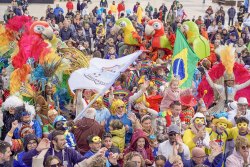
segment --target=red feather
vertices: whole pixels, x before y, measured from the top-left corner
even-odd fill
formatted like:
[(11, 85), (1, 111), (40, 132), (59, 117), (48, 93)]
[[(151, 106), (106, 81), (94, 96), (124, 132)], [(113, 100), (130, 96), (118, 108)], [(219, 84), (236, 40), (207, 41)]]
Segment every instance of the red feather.
[(29, 58), (35, 58), (33, 59), (37, 62), (39, 59), (41, 57), (47, 54), (50, 50), (47, 48), (48, 44), (44, 42), (44, 40), (38, 36), (36, 35), (29, 35), (25, 34), (27, 35), (23, 35), (19, 42), (19, 52), (14, 57), (12, 61), (14, 68), (21, 68), (23, 64), (25, 64)]
[(28, 32), (29, 30), (30, 25), (31, 27), (32, 22), (33, 22), (31, 17), (30, 16), (26, 16), (22, 15), (24, 16), (16, 16), (10, 19), (6, 25), (6, 29), (18, 32), (23, 28), (24, 28), (24, 32)]
[[(213, 103), (214, 99), (214, 95), (213, 90), (208, 83), (205, 76), (204, 76), (198, 88), (198, 94), (199, 98), (202, 98), (202, 96), (204, 101), (206, 105), (206, 106), (210, 106)], [(250, 79), (250, 74), (247, 69), (244, 68), (243, 65), (239, 64), (240, 63), (235, 63), (234, 66), (235, 84), (241, 84), (245, 82)], [(216, 65), (214, 65), (212, 69), (209, 70), (209, 75), (214, 82), (216, 80), (223, 76), (225, 69), (221, 62), (220, 64)], [(250, 103), (250, 95), (249, 97), (250, 91), (250, 86), (247, 87), (241, 90), (236, 93), (235, 100), (238, 100), (239, 97), (245, 97), (247, 98), (249, 103)], [(207, 89), (207, 94), (203, 97), (205, 89), (206, 91)]]

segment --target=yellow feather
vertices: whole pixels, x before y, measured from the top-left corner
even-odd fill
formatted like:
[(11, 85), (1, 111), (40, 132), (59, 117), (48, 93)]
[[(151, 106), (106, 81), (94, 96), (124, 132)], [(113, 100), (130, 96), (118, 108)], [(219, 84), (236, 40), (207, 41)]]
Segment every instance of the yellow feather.
[(227, 74), (233, 74), (233, 69), (235, 61), (235, 48), (231, 45), (223, 45), (225, 46), (220, 46), (216, 51), (216, 53), (220, 55), (221, 61), (225, 68)]

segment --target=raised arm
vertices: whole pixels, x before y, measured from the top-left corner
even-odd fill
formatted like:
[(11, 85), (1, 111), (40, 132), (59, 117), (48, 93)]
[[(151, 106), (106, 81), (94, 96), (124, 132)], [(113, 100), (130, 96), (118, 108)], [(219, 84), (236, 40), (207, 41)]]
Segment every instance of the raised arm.
[(76, 104), (75, 102), (76, 106), (76, 117), (82, 110), (83, 112), (84, 107), (82, 99), (82, 93), (83, 91), (79, 89), (80, 90), (76, 90)]
[(250, 78), (249, 80), (239, 85), (235, 85), (236, 92), (237, 91), (243, 89), (249, 86), (250, 84)]

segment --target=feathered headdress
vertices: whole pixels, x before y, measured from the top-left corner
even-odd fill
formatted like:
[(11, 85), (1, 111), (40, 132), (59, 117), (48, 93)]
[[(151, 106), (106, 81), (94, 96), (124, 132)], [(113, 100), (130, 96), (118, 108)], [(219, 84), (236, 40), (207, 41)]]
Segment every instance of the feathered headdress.
[(216, 48), (216, 52), (219, 56), (220, 54), (221, 61), (225, 68), (224, 79), (225, 80), (234, 80), (234, 74), (233, 70), (235, 61), (235, 48), (231, 45), (223, 45), (225, 46), (220, 46), (217, 50)]

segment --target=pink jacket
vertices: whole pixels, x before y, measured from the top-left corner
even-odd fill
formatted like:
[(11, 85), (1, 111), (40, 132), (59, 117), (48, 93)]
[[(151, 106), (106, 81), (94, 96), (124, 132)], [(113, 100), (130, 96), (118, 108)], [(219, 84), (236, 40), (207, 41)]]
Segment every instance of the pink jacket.
[(187, 89), (183, 90), (180, 89), (176, 92), (174, 92), (170, 89), (172, 88), (168, 88), (164, 91), (163, 100), (161, 102), (160, 107), (160, 111), (164, 111), (169, 108), (171, 103), (175, 101), (179, 101), (180, 100), (180, 96), (184, 95), (188, 95), (192, 94), (192, 90), (191, 89)]
[[(226, 166), (229, 167), (243, 167), (243, 165), (244, 161), (242, 156), (235, 150), (234, 150), (233, 154), (228, 157), (226, 161)], [(249, 157), (250, 159), (250, 156)]]

